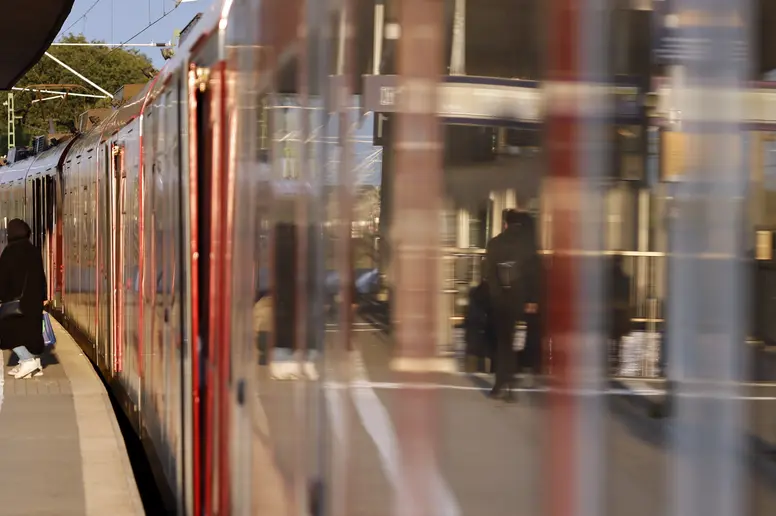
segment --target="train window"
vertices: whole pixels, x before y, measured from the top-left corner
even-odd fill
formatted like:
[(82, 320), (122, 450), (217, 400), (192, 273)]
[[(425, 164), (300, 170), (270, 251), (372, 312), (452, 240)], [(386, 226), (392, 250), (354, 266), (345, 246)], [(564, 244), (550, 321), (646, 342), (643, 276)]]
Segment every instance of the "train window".
[(32, 217), (31, 224), (32, 235), (31, 235), (33, 244), (37, 246), (37, 207), (38, 203), (37, 194), (37, 181), (33, 179), (29, 181), (32, 212)]
[(36, 186), (36, 203), (34, 215), (35, 219), (36, 245), (42, 249), (43, 245), (43, 227), (44, 205), (43, 198), (44, 200), (43, 181), (42, 177), (35, 180)]
[(32, 238), (33, 244), (37, 247), (39, 247), (39, 217), (40, 199), (39, 182), (36, 178), (31, 181), (32, 190), (31, 195), (32, 199), (30, 216), (31, 220)]
[(459, 165), (467, 165), (481, 162), (492, 161), (496, 159), (496, 132), (495, 128), (466, 125), (446, 125), (445, 130), (446, 143), (445, 148), (445, 162), (452, 166)]

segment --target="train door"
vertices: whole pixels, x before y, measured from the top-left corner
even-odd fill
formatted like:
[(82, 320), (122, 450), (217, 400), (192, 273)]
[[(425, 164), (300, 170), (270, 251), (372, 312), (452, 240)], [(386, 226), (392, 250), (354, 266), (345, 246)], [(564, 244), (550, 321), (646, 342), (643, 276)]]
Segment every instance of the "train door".
[(44, 267), (48, 287), (47, 297), (52, 300), (56, 291), (57, 277), (55, 270), (55, 236), (54, 217), (55, 195), (55, 179), (51, 176), (44, 176), (29, 180), (31, 191), (31, 228), (32, 232), (31, 239), (33, 244), (38, 247), (43, 257)]
[(112, 160), (110, 144), (106, 144), (101, 147), (101, 173), (98, 177), (98, 209), (95, 215), (97, 222), (98, 237), (97, 262), (97, 284), (98, 334), (104, 343), (102, 353), (105, 366), (111, 368), (113, 357), (112, 351), (113, 339), (111, 315), (112, 297), (111, 270), (110, 262), (112, 253), (111, 239), (111, 198)]
[[(196, 342), (195, 362), (192, 371), (197, 380), (194, 384), (194, 494), (195, 514), (228, 514), (228, 402), (221, 402), (228, 388), (228, 368), (229, 346), (225, 335), (224, 284), (225, 280), (222, 261), (226, 219), (224, 210), (225, 152), (224, 138), (225, 100), (224, 66), (219, 64), (212, 68), (192, 67), (189, 78), (190, 96), (190, 118), (192, 159), (189, 189), (191, 225), (191, 315), (192, 333)], [(209, 51), (207, 44), (203, 55)]]
[(39, 220), (38, 216), (40, 203), (39, 200), (39, 181), (36, 179), (32, 179), (27, 181), (31, 189), (32, 210), (31, 208), (31, 219), (30, 224), (32, 232), (32, 242), (40, 251), (39, 228)]
[(48, 280), (48, 298), (53, 300), (56, 289), (56, 273), (54, 265), (54, 252), (56, 248), (55, 239), (56, 235), (55, 230), (55, 180), (53, 176), (48, 176), (44, 178), (45, 198), (45, 258), (46, 276)]
[(45, 215), (46, 211), (45, 207), (46, 203), (45, 176), (41, 176), (35, 180), (37, 184), (37, 201), (38, 203), (36, 213), (37, 218), (38, 246), (42, 253), (45, 253), (46, 232)]
[(44, 251), (42, 243), (42, 220), (41, 222), (42, 208), (41, 203), (42, 197), (42, 193), (41, 189), (42, 181), (39, 177), (26, 181), (30, 187), (31, 209), (30, 218), (28, 220), (31, 230), (31, 240), (34, 246), (38, 248), (39, 252), (43, 255)]
[(42, 182), (40, 178), (35, 178), (27, 181), (30, 186), (31, 192), (31, 204), (32, 204), (30, 225), (32, 233), (31, 238), (33, 244), (43, 253), (42, 245), (41, 230), (41, 200), (42, 196), (41, 187)]
[(93, 215), (96, 234), (96, 252), (94, 261), (96, 298), (95, 302), (96, 314), (96, 333), (98, 337), (96, 343), (96, 352), (99, 359), (97, 363), (110, 368), (112, 339), (108, 329), (107, 313), (110, 302), (110, 294), (108, 278), (109, 267), (107, 266), (110, 250), (108, 226), (109, 222), (108, 207), (110, 156), (109, 145), (98, 146), (98, 164), (95, 177), (96, 205)]
[(57, 309), (61, 304), (64, 291), (64, 229), (63, 225), (65, 220), (64, 187), (63, 176), (65, 164), (62, 164), (58, 170), (56, 178), (52, 182), (53, 196), (53, 207), (52, 205), (54, 230), (55, 235), (52, 256), (52, 264), (54, 283), (53, 299)]
[(110, 249), (108, 268), (109, 272), (108, 278), (110, 297), (108, 324), (112, 331), (112, 362), (111, 367), (114, 374), (123, 370), (123, 318), (120, 312), (122, 304), (122, 287), (124, 281), (123, 266), (124, 259), (123, 238), (124, 232), (123, 221), (126, 173), (124, 167), (124, 149), (119, 143), (115, 142), (105, 149), (110, 153), (109, 160), (110, 165), (106, 170), (106, 186), (109, 190), (106, 199), (110, 200), (110, 209), (104, 212), (107, 219), (105, 227), (109, 234), (106, 240), (106, 244)]
[(210, 514), (203, 506), (203, 497), (207, 475), (202, 473), (205, 467), (206, 436), (209, 432), (205, 429), (207, 418), (205, 408), (207, 396), (205, 390), (206, 381), (209, 319), (203, 316), (207, 313), (207, 301), (209, 297), (210, 189), (211, 164), (210, 159), (209, 131), (210, 101), (208, 70), (192, 65), (189, 75), (189, 115), (190, 153), (188, 194), (190, 234), (190, 262), (189, 266), (190, 282), (187, 311), (190, 319), (192, 370), (192, 418), (191, 477), (194, 514)]

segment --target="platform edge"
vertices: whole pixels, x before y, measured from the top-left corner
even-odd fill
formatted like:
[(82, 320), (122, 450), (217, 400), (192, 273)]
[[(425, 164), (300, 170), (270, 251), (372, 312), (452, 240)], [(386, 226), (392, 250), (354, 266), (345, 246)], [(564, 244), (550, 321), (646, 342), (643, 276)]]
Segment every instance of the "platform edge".
[[(102, 516), (108, 512), (114, 516), (145, 515), (144, 510), (124, 440), (109, 397), (104, 385), (86, 356), (59, 322), (52, 318), (52, 325), (57, 338), (56, 353), (71, 386), (79, 433), (79, 442), (82, 464), (83, 485), (87, 511), (87, 516)], [(111, 479), (106, 468), (105, 449), (97, 450), (87, 434), (99, 430), (111, 436), (121, 472), (121, 479)], [(87, 432), (83, 422), (94, 418), (96, 409), (102, 416), (101, 428), (95, 429), (91, 424)], [(107, 486), (111, 484), (122, 489), (110, 489), (110, 493), (121, 492), (123, 500), (106, 501)], [(105, 507), (105, 503), (113, 503), (113, 507)], [(106, 424), (111, 428), (104, 428)]]

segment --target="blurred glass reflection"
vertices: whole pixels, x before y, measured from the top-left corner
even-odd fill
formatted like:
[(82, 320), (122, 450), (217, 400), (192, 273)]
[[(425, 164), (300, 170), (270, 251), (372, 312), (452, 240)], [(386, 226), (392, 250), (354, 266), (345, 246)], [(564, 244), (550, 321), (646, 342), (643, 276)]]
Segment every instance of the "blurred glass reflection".
[[(261, 28), (230, 64), (244, 107), (238, 113), (244, 146), (236, 151), (248, 180), (235, 209), (242, 226), (236, 284), (249, 281), (244, 270), (253, 270), (253, 306), (232, 318), (247, 321), (241, 335), (251, 342), (250, 390), (254, 400), (248, 497), (268, 514), (385, 515), (705, 515), (769, 514), (776, 506), (772, 458), (776, 365), (773, 359), (774, 220), (773, 139), (776, 92), (755, 63), (763, 42), (750, 28), (764, 12), (747, 0), (488, 0), (347, 0), (336, 2), (234, 0), (254, 7)], [(506, 388), (493, 392), (496, 370), (511, 359)], [(504, 252), (492, 240), (502, 233), (516, 235)], [(515, 275), (503, 285), (497, 272), (506, 264)]]

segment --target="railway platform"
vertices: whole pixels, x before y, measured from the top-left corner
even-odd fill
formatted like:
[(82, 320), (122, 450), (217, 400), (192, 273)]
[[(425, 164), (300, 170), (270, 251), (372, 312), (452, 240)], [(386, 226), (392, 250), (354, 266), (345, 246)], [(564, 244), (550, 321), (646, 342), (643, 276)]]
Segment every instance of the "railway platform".
[(132, 516), (145, 514), (122, 435), (109, 398), (102, 382), (86, 357), (68, 333), (52, 318), (57, 343), (42, 359), (44, 366), (43, 374), (31, 379), (17, 380), (8, 374), (12, 352), (4, 352), (3, 380), (0, 384), (0, 513), (6, 516), (21, 515), (95, 516), (99, 515)]
[[(349, 514), (372, 516), (391, 515), (397, 492), (403, 488), (402, 446), (408, 444), (405, 406), (424, 390), (433, 396), (435, 426), (429, 446), (434, 446), (438, 460), (429, 467), (424, 493), (435, 502), (436, 514), (461, 516), (481, 514), (485, 506), (489, 515), (541, 514), (552, 495), (546, 491), (545, 473), (553, 443), (549, 440), (546, 390), (540, 386), (520, 388), (517, 403), (507, 404), (487, 399), (491, 379), (484, 375), (438, 374), (422, 389), (405, 383), (390, 369), (391, 337), (378, 329), (353, 332), (355, 342), (350, 388), (345, 390), (328, 382), (308, 382), (304, 388), (299, 382), (274, 379), (267, 369), (261, 376), (258, 402), (261, 414), (261, 451), (267, 455), (262, 471), (272, 472), (279, 498), (293, 499), (295, 481), (320, 474), (332, 497), (348, 495), (345, 502)], [(620, 381), (602, 390), (599, 437), (601, 461), (590, 466), (589, 474), (595, 475), (602, 488), (602, 513), (614, 516), (648, 516), (670, 513), (672, 486), (666, 472), (674, 467), (675, 456), (667, 433), (670, 422), (651, 417), (639, 407), (640, 401), (659, 398), (664, 389), (658, 382)], [(754, 452), (743, 475), (750, 515), (767, 515), (776, 509), (776, 468), (769, 467), (770, 458)], [(298, 409), (301, 399), (324, 399), (321, 409), (326, 416), (315, 415), (302, 422)], [(344, 457), (341, 474), (332, 475), (327, 464), (319, 462), (321, 457)], [(755, 409), (768, 419), (772, 405), (757, 398)], [(307, 454), (300, 454), (300, 443), (306, 443)], [(770, 397), (772, 393), (751, 393), (747, 395)]]
[[(760, 468), (768, 470), (773, 478), (776, 478), (776, 415), (776, 383), (769, 381), (747, 381), (739, 384), (734, 398), (742, 402), (745, 425), (742, 429), (751, 457), (759, 464)], [(670, 387), (664, 379), (617, 378), (612, 382), (614, 387), (622, 390), (632, 406), (645, 416), (657, 421), (671, 419)], [(692, 390), (692, 396), (703, 399), (705, 397), (710, 399), (716, 395), (711, 389), (698, 386)], [(771, 349), (766, 353), (774, 353)]]

